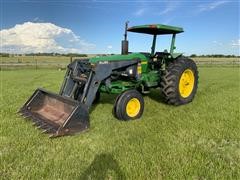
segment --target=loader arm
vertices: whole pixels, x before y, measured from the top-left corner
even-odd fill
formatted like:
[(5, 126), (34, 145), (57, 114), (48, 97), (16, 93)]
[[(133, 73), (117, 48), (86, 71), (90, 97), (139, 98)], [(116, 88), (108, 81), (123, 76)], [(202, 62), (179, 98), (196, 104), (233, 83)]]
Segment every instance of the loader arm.
[[(74, 134), (82, 131), (88, 129), (90, 125), (89, 118), (89, 109), (90, 109), (95, 97), (101, 83), (109, 77), (113, 71), (117, 69), (126, 67), (137, 64), (139, 60), (135, 58), (135, 60), (118, 61), (110, 62), (109, 61), (99, 62), (90, 67), (87, 62), (76, 61), (69, 65), (61, 88), (59, 94), (52, 93), (47, 91), (43, 89), (37, 89), (34, 93), (19, 111), (20, 114), (26, 118), (31, 119), (35, 125), (39, 128), (43, 129), (43, 132), (51, 134), (51, 137), (56, 137), (66, 135)], [(83, 91), (79, 91), (82, 87)], [(81, 64), (85, 62), (85, 65)]]
[(85, 86), (81, 101), (83, 104), (87, 105), (88, 109), (90, 108), (94, 100), (96, 94), (102, 81), (103, 81), (109, 77), (112, 73), (113, 71), (117, 69), (126, 67), (137, 64), (139, 60), (135, 59), (137, 60), (133, 60), (129, 61), (130, 60), (125, 61), (113, 62), (109, 62), (103, 63), (99, 62), (96, 66), (95, 70), (92, 71), (88, 80)]

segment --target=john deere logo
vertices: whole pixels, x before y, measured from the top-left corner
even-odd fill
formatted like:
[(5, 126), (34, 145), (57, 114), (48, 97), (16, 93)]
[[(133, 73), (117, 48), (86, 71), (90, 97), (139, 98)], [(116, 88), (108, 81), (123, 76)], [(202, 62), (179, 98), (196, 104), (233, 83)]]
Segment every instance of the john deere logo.
[(108, 64), (108, 61), (100, 61), (99, 64)]

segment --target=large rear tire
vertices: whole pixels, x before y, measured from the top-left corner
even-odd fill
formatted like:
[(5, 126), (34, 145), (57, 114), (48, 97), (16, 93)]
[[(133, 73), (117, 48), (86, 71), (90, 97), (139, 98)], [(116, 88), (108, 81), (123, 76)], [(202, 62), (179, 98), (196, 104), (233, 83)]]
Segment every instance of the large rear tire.
[(192, 101), (197, 91), (198, 79), (198, 72), (197, 67), (194, 61), (185, 57), (181, 56), (172, 62), (170, 62), (166, 68), (166, 69), (161, 78), (161, 82), (160, 85), (162, 92), (164, 98), (167, 103), (173, 105), (179, 105), (186, 104)]

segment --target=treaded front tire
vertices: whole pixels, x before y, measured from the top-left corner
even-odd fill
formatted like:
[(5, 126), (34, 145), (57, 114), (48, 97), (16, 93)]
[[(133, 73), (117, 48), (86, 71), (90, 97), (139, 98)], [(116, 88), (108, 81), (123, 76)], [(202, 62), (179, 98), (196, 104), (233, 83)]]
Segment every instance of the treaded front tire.
[(198, 72), (197, 67), (194, 61), (190, 59), (183, 56), (181, 56), (168, 64), (161, 78), (161, 81), (160, 86), (162, 91), (163, 97), (166, 102), (167, 103), (173, 105), (179, 105), (186, 104), (192, 101), (197, 91), (198, 81)]
[(120, 120), (126, 120), (124, 121), (130, 120), (137, 119), (141, 117), (143, 113), (144, 109), (144, 100), (141, 94), (136, 90), (128, 90), (124, 92), (117, 97), (113, 110), (113, 113), (116, 118)]

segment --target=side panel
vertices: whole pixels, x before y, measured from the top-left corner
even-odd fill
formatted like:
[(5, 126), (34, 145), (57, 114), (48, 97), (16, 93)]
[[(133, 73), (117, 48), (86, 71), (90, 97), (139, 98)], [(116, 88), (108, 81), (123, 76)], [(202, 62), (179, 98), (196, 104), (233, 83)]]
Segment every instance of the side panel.
[(100, 86), (100, 92), (108, 93), (113, 94), (119, 94), (127, 90), (132, 89), (136, 89), (138, 86), (139, 88), (140, 82), (126, 81), (118, 80), (120, 81), (115, 81), (111, 82), (111, 83), (110, 87), (105, 85)]
[(155, 87), (159, 86), (160, 78), (160, 72), (158, 71), (150, 71), (147, 73), (143, 73), (141, 78), (142, 82), (143, 85), (147, 87)]
[(102, 61), (100, 62), (109, 61), (126, 61), (136, 59), (147, 60), (146, 56), (144, 54), (140, 53), (131, 53), (133, 54), (123, 55), (119, 55), (103, 56), (95, 57), (90, 59), (89, 62), (92, 63), (96, 63)]
[(182, 56), (182, 53), (172, 53), (171, 56), (175, 59), (180, 56)]

